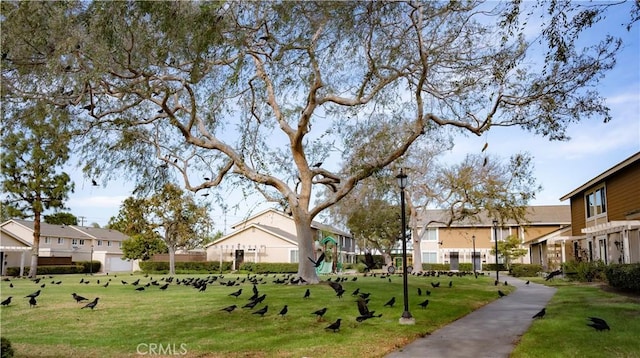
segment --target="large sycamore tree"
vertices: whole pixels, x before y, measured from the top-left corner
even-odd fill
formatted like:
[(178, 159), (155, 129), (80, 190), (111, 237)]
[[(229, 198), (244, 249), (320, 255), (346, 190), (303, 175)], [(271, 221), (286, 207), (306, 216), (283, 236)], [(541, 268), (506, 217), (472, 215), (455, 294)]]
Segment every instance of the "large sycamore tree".
[(33, 218), (33, 239), (29, 275), (36, 278), (40, 243), (40, 230), (43, 213), (49, 209), (64, 209), (68, 194), (75, 189), (68, 174), (61, 170), (69, 158), (71, 135), (69, 131), (69, 117), (66, 111), (53, 109), (45, 102), (21, 103), (19, 111), (13, 112), (2, 109), (2, 123), (0, 160), (2, 193), (2, 206), (10, 218)]
[[(300, 257), (298, 274), (311, 284), (318, 281), (313, 265), (303, 257), (314, 254), (310, 220), (348, 194), (357, 183), (401, 157), (415, 140), (444, 125), (478, 135), (496, 126), (517, 126), (552, 139), (564, 139), (566, 124), (595, 116), (609, 121), (609, 112), (594, 86), (601, 75), (613, 66), (621, 42), (604, 34), (584, 39), (584, 30), (603, 17), (608, 4), (503, 2), (454, 1), (450, 2), (266, 2), (244, 1), (222, 2), (16, 2), (2, 1), (2, 98), (41, 98), (72, 111), (86, 136), (85, 170), (106, 180), (123, 175), (142, 184), (155, 182), (158, 171), (166, 170), (182, 179), (187, 190), (197, 191), (227, 184), (260, 191), (269, 200), (284, 202), (296, 223)], [(328, 163), (341, 159), (351, 164), (347, 170), (334, 170)], [(315, 201), (315, 193), (328, 188), (332, 195)], [(372, 146), (383, 148), (372, 155), (365, 153)]]

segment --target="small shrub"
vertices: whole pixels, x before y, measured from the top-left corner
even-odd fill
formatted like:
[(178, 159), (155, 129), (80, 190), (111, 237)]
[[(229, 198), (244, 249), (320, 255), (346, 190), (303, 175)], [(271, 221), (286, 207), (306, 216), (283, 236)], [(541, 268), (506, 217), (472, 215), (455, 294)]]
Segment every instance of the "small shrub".
[(10, 342), (8, 339), (4, 337), (0, 337), (0, 346), (1, 358), (10, 358), (14, 356), (14, 352)]
[(605, 267), (605, 275), (610, 286), (621, 289), (633, 292), (640, 293), (640, 264), (613, 264)]
[(577, 281), (584, 282), (603, 281), (605, 280), (605, 275), (604, 271), (606, 267), (602, 261), (586, 262), (569, 261), (562, 264), (563, 270), (566, 278)]
[[(176, 273), (203, 273), (220, 272), (220, 263), (216, 261), (208, 261), (204, 262), (176, 262), (175, 267)], [(140, 265), (141, 270), (146, 273), (169, 273), (169, 262), (165, 261), (160, 261), (156, 262), (150, 261), (142, 261)], [(227, 272), (231, 270), (232, 262), (222, 262), (222, 272)]]
[(424, 271), (449, 271), (450, 267), (450, 265), (449, 264), (431, 263), (423, 263), (422, 267)]
[[(486, 271), (496, 271), (496, 264), (494, 263), (484, 263), (483, 266), (483, 270)], [(498, 267), (499, 271), (505, 271), (506, 269), (506, 268), (505, 264), (498, 264)]]
[(511, 264), (510, 274), (515, 277), (533, 277), (537, 276), (539, 272), (542, 272), (542, 266), (537, 264)]
[(74, 262), (74, 264), (82, 267), (81, 272), (82, 273), (94, 273), (99, 272), (101, 267), (101, 261), (97, 261), (93, 260), (95, 261), (80, 261)]

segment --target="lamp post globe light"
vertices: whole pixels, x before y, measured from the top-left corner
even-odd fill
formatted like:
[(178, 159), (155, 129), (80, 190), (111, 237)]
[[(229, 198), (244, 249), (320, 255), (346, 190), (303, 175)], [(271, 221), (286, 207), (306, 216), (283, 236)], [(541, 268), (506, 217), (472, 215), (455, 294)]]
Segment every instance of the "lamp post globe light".
[(408, 283), (407, 260), (406, 237), (406, 225), (405, 202), (405, 195), (404, 190), (407, 184), (407, 176), (401, 169), (400, 174), (396, 176), (400, 188), (401, 214), (402, 251), (403, 259), (402, 263), (403, 273), (403, 296), (404, 310), (400, 319), (399, 318), (399, 323), (405, 325), (410, 325), (415, 324), (415, 320), (409, 311), (408, 296)]
[(499, 271), (498, 252), (498, 237), (497, 233), (498, 221), (494, 219), (493, 222), (493, 228), (495, 244), (495, 254), (496, 274), (496, 281), (499, 281)]

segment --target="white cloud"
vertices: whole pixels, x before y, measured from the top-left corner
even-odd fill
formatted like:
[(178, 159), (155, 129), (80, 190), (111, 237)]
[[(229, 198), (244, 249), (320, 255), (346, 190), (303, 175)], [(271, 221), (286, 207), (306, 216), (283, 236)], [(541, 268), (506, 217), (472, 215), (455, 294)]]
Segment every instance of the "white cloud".
[(128, 196), (91, 196), (89, 197), (81, 197), (71, 198), (67, 204), (67, 205), (71, 207), (86, 208), (98, 209), (96, 208), (119, 208), (122, 203)]

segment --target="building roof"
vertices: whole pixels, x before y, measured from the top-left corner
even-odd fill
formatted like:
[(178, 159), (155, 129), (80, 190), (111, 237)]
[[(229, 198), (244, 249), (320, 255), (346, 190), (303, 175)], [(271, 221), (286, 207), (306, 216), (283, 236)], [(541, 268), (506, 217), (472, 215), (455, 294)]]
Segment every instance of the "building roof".
[[(114, 241), (123, 241), (127, 239), (127, 236), (116, 230), (73, 225), (57, 225), (41, 222), (40, 227), (40, 233), (41, 237), (65, 238), (78, 239), (87, 239), (85, 240), (96, 239)], [(20, 219), (12, 219), (10, 220), (32, 231), (34, 230), (34, 222)]]
[[(269, 212), (277, 214), (289, 220), (293, 221), (292, 217), (280, 211), (273, 208), (268, 208), (239, 222), (232, 225), (231, 228), (236, 229), (250, 221)], [(312, 220), (311, 227), (316, 229), (325, 231), (347, 237), (351, 237), (352, 235), (348, 233), (329, 225), (318, 222), (319, 221)]]
[[(514, 220), (507, 221), (504, 225), (553, 225), (564, 224), (569, 225), (571, 222), (571, 213), (569, 205), (544, 205), (542, 206), (531, 206), (527, 207), (526, 222), (522, 223), (518, 223)], [(427, 210), (419, 214), (419, 226), (427, 225), (435, 227), (444, 227), (450, 216), (447, 210), (434, 209), (436, 210)], [(450, 227), (467, 227), (471, 226), (480, 227), (493, 226), (493, 217), (489, 216), (488, 212), (484, 211), (475, 216), (467, 218), (461, 221), (452, 223)]]
[(638, 152), (619, 163), (610, 168), (569, 193), (560, 198), (560, 202), (566, 200), (574, 196), (611, 176), (617, 172), (637, 162), (640, 162), (640, 152)]
[(204, 246), (207, 247), (217, 245), (221, 243), (250, 229), (254, 228), (265, 232), (273, 236), (288, 242), (295, 245), (298, 245), (297, 236), (286, 231), (276, 227), (260, 224), (253, 223), (222, 237)]

